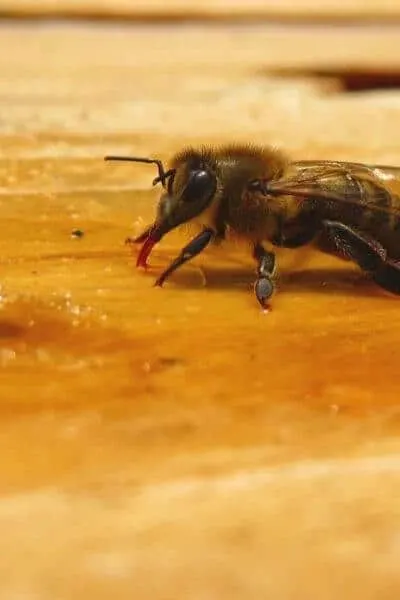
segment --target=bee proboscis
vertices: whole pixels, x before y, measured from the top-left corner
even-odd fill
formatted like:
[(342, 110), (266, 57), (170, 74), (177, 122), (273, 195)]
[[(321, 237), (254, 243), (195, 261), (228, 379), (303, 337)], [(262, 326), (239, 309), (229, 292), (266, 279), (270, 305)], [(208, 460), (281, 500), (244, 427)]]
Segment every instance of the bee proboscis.
[(329, 160), (290, 161), (280, 152), (271, 148), (246, 145), (228, 145), (219, 147), (184, 148), (171, 159), (167, 171), (159, 159), (116, 156), (107, 156), (104, 160), (121, 160), (155, 164), (159, 172), (152, 185), (162, 184), (162, 191), (154, 222), (132, 241), (142, 245), (137, 260), (137, 266), (145, 267), (152, 249), (168, 232), (185, 223), (196, 220), (201, 226), (201, 232), (193, 238), (155, 282), (159, 287), (179, 267), (200, 253), (214, 240), (224, 239), (228, 231), (252, 243), (253, 256), (257, 263), (257, 276), (254, 287), (256, 296), (262, 307), (266, 308), (275, 288), (276, 268), (275, 253), (262, 245), (266, 243), (276, 247), (296, 248), (312, 243), (321, 250), (355, 262), (362, 270), (366, 271), (379, 286), (395, 294), (400, 294), (400, 167), (396, 167)]

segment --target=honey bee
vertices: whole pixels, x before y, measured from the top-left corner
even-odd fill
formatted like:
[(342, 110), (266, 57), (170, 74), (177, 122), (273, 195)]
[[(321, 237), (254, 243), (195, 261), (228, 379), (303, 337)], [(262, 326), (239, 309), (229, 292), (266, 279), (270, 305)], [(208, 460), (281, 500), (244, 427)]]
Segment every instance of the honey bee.
[[(272, 247), (296, 248), (311, 243), (322, 251), (353, 261), (381, 287), (395, 294), (400, 294), (400, 167), (395, 167), (329, 160), (323, 161), (291, 161), (281, 152), (272, 148), (246, 145), (227, 145), (220, 148), (186, 148), (174, 155), (167, 170), (159, 159), (116, 156), (106, 156), (104, 160), (119, 160), (155, 164), (159, 172), (152, 185), (162, 184), (162, 190), (154, 223), (145, 229), (133, 242), (142, 244), (137, 260), (137, 267), (146, 267), (148, 258), (154, 246), (169, 232), (180, 225), (194, 221), (201, 225), (200, 233), (191, 240), (156, 281), (155, 285), (161, 286), (174, 271), (200, 253), (213, 241), (222, 240), (230, 232), (250, 242), (257, 267), (257, 277), (254, 285), (255, 295), (262, 308), (266, 309), (275, 288), (277, 265)], [(269, 250), (263, 246), (269, 242)]]

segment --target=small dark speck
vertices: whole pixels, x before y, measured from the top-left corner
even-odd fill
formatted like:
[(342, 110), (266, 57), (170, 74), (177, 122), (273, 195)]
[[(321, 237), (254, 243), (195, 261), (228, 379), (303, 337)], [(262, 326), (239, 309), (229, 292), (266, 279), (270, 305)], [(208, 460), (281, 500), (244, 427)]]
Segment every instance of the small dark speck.
[(0, 338), (14, 338), (21, 337), (26, 333), (26, 328), (15, 323), (4, 320), (0, 321)]
[(74, 238), (78, 239), (83, 237), (84, 235), (84, 231), (79, 229), (73, 229), (71, 232), (71, 237)]
[(185, 362), (181, 359), (176, 357), (171, 357), (165, 356), (163, 357), (159, 357), (158, 361), (160, 365), (164, 366), (165, 367), (171, 367), (179, 365), (181, 365)]

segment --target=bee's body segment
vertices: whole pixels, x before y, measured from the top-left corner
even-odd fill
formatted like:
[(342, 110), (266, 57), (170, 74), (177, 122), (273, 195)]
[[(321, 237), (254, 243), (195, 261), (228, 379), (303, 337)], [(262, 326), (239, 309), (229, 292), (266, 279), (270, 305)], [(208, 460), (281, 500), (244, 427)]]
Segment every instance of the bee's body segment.
[(263, 307), (274, 291), (275, 255), (263, 248), (263, 243), (290, 248), (295, 248), (311, 243), (324, 252), (330, 252), (355, 262), (381, 286), (400, 295), (400, 168), (338, 161), (305, 161), (291, 162), (281, 153), (271, 148), (246, 145), (230, 145), (219, 148), (187, 148), (175, 155), (166, 170), (159, 161), (151, 159), (132, 159), (157, 164), (160, 176), (153, 182), (163, 184), (164, 191), (160, 199), (156, 221), (135, 241), (144, 243), (138, 259), (138, 265), (145, 265), (152, 248), (167, 232), (184, 223), (196, 220), (202, 227), (202, 231), (181, 253), (156, 282), (160, 285), (179, 266), (203, 250), (212, 239), (224, 238), (228, 230), (252, 243), (254, 257), (258, 263), (255, 293)]

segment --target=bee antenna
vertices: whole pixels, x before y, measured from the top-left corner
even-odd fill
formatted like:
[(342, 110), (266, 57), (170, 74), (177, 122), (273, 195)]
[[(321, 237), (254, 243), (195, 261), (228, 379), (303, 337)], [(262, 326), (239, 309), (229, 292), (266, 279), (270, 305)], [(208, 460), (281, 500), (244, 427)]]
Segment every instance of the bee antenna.
[(153, 181), (153, 185), (155, 185), (160, 182), (161, 182), (164, 187), (165, 184), (165, 180), (172, 174), (173, 170), (165, 171), (162, 161), (158, 159), (147, 158), (143, 157), (116, 156), (112, 155), (109, 155), (104, 157), (104, 161), (119, 161), (136, 162), (150, 164), (155, 164), (158, 169), (158, 176)]

